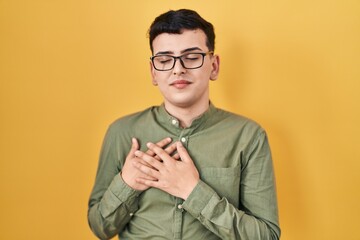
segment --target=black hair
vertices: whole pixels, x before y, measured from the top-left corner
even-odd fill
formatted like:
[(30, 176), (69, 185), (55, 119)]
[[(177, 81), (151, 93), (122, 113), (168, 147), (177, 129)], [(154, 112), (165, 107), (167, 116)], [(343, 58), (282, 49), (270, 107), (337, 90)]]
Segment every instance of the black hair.
[(180, 9), (175, 11), (171, 10), (162, 14), (155, 18), (149, 29), (149, 38), (150, 48), (153, 53), (153, 48), (152, 43), (155, 38), (159, 35), (163, 33), (177, 34), (181, 34), (183, 30), (192, 30), (199, 29), (203, 31), (207, 37), (206, 44), (210, 51), (214, 51), (215, 47), (215, 37), (214, 28), (212, 24), (204, 19), (195, 11), (187, 9)]

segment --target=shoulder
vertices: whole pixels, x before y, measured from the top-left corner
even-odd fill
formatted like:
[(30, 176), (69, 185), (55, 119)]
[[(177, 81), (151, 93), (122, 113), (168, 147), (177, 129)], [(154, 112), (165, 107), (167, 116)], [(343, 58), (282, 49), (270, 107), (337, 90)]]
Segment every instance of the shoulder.
[(154, 110), (158, 108), (158, 106), (153, 106), (148, 108), (141, 111), (135, 112), (121, 117), (112, 122), (109, 126), (109, 131), (115, 131), (117, 132), (122, 129), (123, 130), (129, 129), (135, 127), (140, 124), (144, 124), (152, 119), (153, 119), (153, 114)]
[(235, 130), (236, 129), (243, 131), (254, 132), (254, 133), (265, 132), (265, 131), (259, 123), (254, 120), (243, 115), (232, 112), (218, 108), (216, 108), (216, 114), (221, 121), (223, 125), (223, 126), (231, 128)]

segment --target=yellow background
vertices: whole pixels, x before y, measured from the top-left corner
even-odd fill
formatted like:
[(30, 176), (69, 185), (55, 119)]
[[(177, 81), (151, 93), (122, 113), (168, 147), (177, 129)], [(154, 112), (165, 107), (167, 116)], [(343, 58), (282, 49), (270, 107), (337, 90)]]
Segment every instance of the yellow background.
[(132, 1), (110, 0), (0, 0), (0, 224), (0, 239), (95, 239), (87, 225), (87, 201), (94, 180), (100, 146), (107, 127), (116, 118), (161, 102), (161, 97), (156, 88), (152, 86), (149, 73), (149, 51), (147, 30), (154, 17), (168, 9), (193, 8), (216, 26), (216, 51), (221, 57), (221, 72), (218, 81), (211, 83), (211, 98), (216, 106), (250, 117), (260, 123), (268, 132), (273, 153), (277, 180), (282, 236), (283, 240), (360, 239), (360, 173), (360, 2), (356, 0), (282, 0), (226, 1), (194, 0), (190, 1), (143, 0)]

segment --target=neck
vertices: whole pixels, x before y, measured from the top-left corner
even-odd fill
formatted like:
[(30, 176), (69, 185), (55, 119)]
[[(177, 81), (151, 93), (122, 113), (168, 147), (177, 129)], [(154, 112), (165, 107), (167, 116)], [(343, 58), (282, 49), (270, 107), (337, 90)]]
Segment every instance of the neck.
[(177, 106), (170, 104), (165, 103), (165, 108), (168, 113), (177, 118), (180, 122), (180, 126), (184, 128), (189, 127), (194, 119), (195, 119), (201, 115), (206, 111), (208, 110), (209, 106), (209, 101), (202, 103), (196, 106), (187, 107)]

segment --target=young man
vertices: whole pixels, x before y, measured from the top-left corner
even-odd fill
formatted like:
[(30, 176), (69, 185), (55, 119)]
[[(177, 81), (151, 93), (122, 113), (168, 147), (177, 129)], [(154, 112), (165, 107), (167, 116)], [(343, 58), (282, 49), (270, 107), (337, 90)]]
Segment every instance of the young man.
[(194, 240), (207, 239), (279, 239), (280, 231), (278, 221), (277, 204), (271, 155), (266, 135), (263, 129), (251, 120), (216, 108), (209, 100), (209, 81), (217, 78), (219, 71), (219, 56), (214, 54), (214, 41), (215, 37), (213, 26), (202, 18), (194, 11), (183, 9), (176, 11), (169, 11), (157, 17), (150, 27), (150, 45), (153, 55), (150, 62), (152, 81), (159, 89), (164, 99), (164, 104), (119, 119), (110, 126), (106, 135), (102, 149), (95, 184), (89, 200), (88, 218), (91, 229), (100, 239), (108, 239), (118, 234), (121, 240), (130, 239), (189, 239)]

